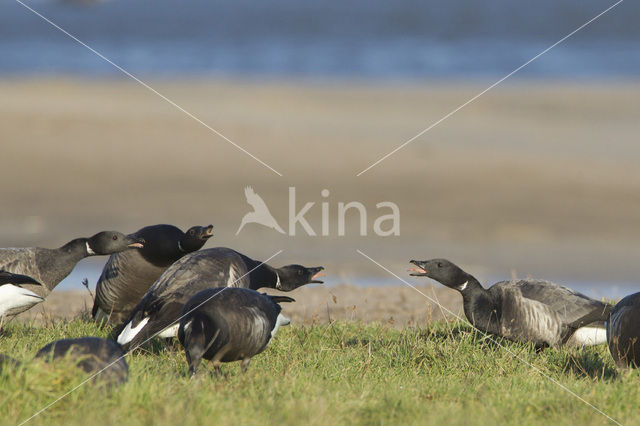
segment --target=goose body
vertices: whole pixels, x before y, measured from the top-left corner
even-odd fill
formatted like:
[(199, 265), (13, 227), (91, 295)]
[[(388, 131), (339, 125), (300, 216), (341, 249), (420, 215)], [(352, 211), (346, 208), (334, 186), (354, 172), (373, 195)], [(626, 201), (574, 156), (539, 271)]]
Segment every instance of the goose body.
[(89, 238), (82, 238), (74, 239), (58, 249), (51, 249), (35, 247), (29, 248), (0, 248), (0, 270), (5, 270), (13, 273), (27, 275), (35, 280), (40, 284), (25, 284), (21, 287), (28, 290), (42, 297), (46, 297), (60, 282), (69, 275), (77, 263), (84, 258), (89, 256), (110, 254), (126, 250), (130, 248), (142, 248), (142, 242), (135, 238), (115, 231), (103, 231)]
[(617, 304), (613, 307), (607, 326), (607, 339), (610, 352), (617, 366), (622, 369), (640, 366), (640, 292), (625, 297)]
[(307, 268), (299, 265), (289, 265), (279, 268), (275, 268), (252, 259), (232, 249), (221, 247), (197, 251), (186, 255), (169, 267), (151, 287), (131, 313), (123, 325), (116, 333), (117, 340), (126, 349), (137, 346), (157, 334), (161, 337), (171, 337), (176, 335), (181, 311), (184, 305), (192, 296), (205, 289), (219, 287), (228, 287), (247, 288), (255, 290), (262, 288), (273, 288), (283, 291), (289, 291), (309, 283), (323, 283), (316, 279), (324, 268), (320, 267)]
[(145, 241), (144, 247), (138, 250), (130, 250), (113, 254), (109, 258), (97, 283), (96, 292), (92, 313), (94, 319), (111, 324), (121, 324), (127, 317), (149, 288), (162, 274), (169, 266), (186, 254), (200, 249), (212, 235), (213, 226), (195, 226), (184, 232), (175, 226), (162, 224), (144, 227), (132, 235)]
[(125, 353), (118, 344), (110, 340), (94, 337), (84, 337), (82, 338), (57, 340), (46, 345), (37, 352), (34, 358), (44, 360), (45, 362), (54, 363), (64, 359), (70, 360), (86, 373), (91, 374), (100, 373), (95, 379), (108, 384), (119, 384), (128, 380), (128, 366), (124, 357)]
[(247, 368), (251, 357), (263, 352), (281, 325), (289, 325), (289, 320), (281, 314), (280, 302), (294, 302), (292, 298), (280, 296), (271, 296), (248, 289), (238, 288), (211, 288), (199, 292), (186, 303), (182, 311), (178, 335), (180, 341), (184, 348), (190, 373), (194, 374), (202, 359), (212, 360), (215, 366), (222, 362), (243, 361), (243, 369)]
[(24, 275), (11, 273), (6, 271), (0, 271), (0, 318), (2, 317), (14, 315), (30, 308), (35, 305), (44, 301), (44, 298), (23, 286), (27, 284), (34, 286), (42, 285), (39, 282), (28, 276)]
[(462, 295), (465, 315), (472, 325), (480, 330), (515, 341), (532, 343), (539, 348), (564, 345), (573, 337), (577, 344), (593, 344), (604, 343), (604, 333), (597, 331), (610, 313), (611, 305), (592, 299), (571, 289), (549, 281), (529, 279), (505, 281), (499, 282), (486, 289), (472, 276), (444, 258), (426, 261), (411, 261), (416, 267), (411, 275), (429, 277), (451, 288), (458, 290)]

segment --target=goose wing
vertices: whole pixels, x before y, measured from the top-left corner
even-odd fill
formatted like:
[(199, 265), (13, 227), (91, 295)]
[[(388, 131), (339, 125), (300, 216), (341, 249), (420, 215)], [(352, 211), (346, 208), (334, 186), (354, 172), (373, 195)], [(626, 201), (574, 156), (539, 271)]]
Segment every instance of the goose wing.
[(208, 283), (207, 287), (226, 286), (230, 283), (235, 283), (234, 286), (241, 287), (248, 286), (249, 279), (247, 266), (241, 255), (233, 250), (225, 248), (214, 248), (197, 251), (186, 255), (169, 267), (147, 292), (159, 296), (166, 293), (175, 291), (188, 282), (204, 281)]
[(42, 277), (40, 276), (36, 262), (35, 249), (29, 248), (2, 248), (0, 251), (0, 269), (17, 274), (23, 274), (32, 277), (36, 280), (42, 282)]
[(502, 315), (500, 323), (502, 336), (514, 341), (531, 342), (539, 346), (555, 346), (561, 343), (566, 327), (556, 311), (547, 305), (539, 301), (524, 297), (520, 289), (514, 285), (499, 287), (502, 301)]
[(0, 270), (0, 285), (7, 284), (13, 284), (19, 286), (22, 284), (26, 284), (43, 285), (38, 281), (29, 276), (20, 274), (12, 273), (4, 270)]
[(564, 286), (549, 281), (539, 280), (519, 280), (515, 284), (520, 290), (522, 294), (525, 298), (539, 302), (547, 306), (554, 312), (558, 314), (562, 321), (568, 324), (575, 329), (596, 322), (601, 322), (606, 321), (610, 313), (612, 306), (603, 302), (588, 297), (576, 291)]

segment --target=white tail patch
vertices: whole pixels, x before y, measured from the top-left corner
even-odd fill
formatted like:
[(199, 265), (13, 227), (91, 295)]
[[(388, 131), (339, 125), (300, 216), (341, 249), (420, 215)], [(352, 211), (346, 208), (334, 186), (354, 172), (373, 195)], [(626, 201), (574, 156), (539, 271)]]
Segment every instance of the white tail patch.
[(178, 323), (165, 329), (156, 335), (158, 337), (165, 338), (169, 338), (176, 337), (179, 327), (179, 323)]
[(12, 284), (7, 284), (0, 286), (0, 317), (15, 309), (22, 311), (28, 309), (33, 306), (44, 301), (45, 299), (31, 291)]
[(290, 324), (290, 319), (281, 314), (279, 314), (276, 320), (276, 324), (271, 332), (272, 339), (275, 335), (280, 326), (285, 326)]
[(142, 328), (146, 325), (150, 318), (146, 316), (136, 327), (132, 328), (132, 322), (130, 322), (126, 325), (124, 329), (117, 338), (117, 342), (121, 345), (127, 344), (140, 332)]
[(571, 345), (588, 346), (595, 345), (605, 343), (607, 342), (606, 333), (606, 329), (597, 327), (582, 327), (576, 330), (567, 343)]

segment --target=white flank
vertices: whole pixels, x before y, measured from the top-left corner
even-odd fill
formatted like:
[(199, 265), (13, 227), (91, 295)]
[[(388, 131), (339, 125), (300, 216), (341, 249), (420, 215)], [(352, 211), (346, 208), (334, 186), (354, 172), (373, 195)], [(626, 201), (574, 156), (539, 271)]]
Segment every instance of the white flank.
[(466, 282), (464, 283), (459, 287), (459, 291), (461, 291), (465, 290), (468, 284), (468, 281), (464, 281)]
[(278, 330), (280, 326), (285, 326), (290, 324), (290, 319), (281, 314), (279, 314), (277, 318), (276, 323), (272, 331), (271, 332), (271, 337), (273, 338)]
[(606, 329), (597, 327), (582, 327), (577, 330), (572, 336), (569, 341), (570, 344), (586, 346), (601, 344), (607, 342), (606, 335)]
[(131, 327), (131, 322), (128, 323), (124, 329), (117, 338), (117, 342), (121, 345), (123, 345), (131, 341), (140, 331), (147, 323), (149, 321), (149, 317), (146, 317), (134, 328)]
[(88, 242), (86, 242), (86, 250), (88, 255), (94, 255), (97, 254), (93, 251)]
[(237, 287), (235, 270), (234, 269), (233, 263), (232, 263), (229, 268), (228, 275), (228, 280), (226, 286), (229, 287)]
[(165, 338), (169, 338), (176, 337), (179, 327), (179, 323), (178, 323), (165, 329), (156, 335), (158, 337)]
[(0, 316), (1, 316), (10, 311), (17, 308), (28, 308), (45, 300), (35, 293), (31, 291), (12, 284), (6, 284), (1, 286), (0, 287)]

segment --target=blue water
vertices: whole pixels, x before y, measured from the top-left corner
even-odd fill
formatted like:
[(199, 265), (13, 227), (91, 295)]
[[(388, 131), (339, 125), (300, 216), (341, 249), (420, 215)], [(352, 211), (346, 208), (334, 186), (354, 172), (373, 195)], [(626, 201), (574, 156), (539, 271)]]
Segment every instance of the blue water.
[[(157, 76), (193, 75), (197, 76), (302, 77), (399, 79), (499, 77), (511, 71), (611, 5), (613, 1), (589, 0), (540, 0), (536, 2), (515, 2), (507, 0), (470, 1), (366, 0), (325, 1), (285, 0), (254, 1), (242, 0), (112, 0), (82, 6), (57, 0), (24, 1), (32, 7), (132, 73)], [(523, 70), (517, 77), (552, 78), (635, 78), (640, 72), (640, 24), (640, 3), (628, 0)], [(0, 75), (28, 75), (75, 74), (86, 76), (119, 76), (118, 71), (13, 0), (1, 0), (0, 5)]]

